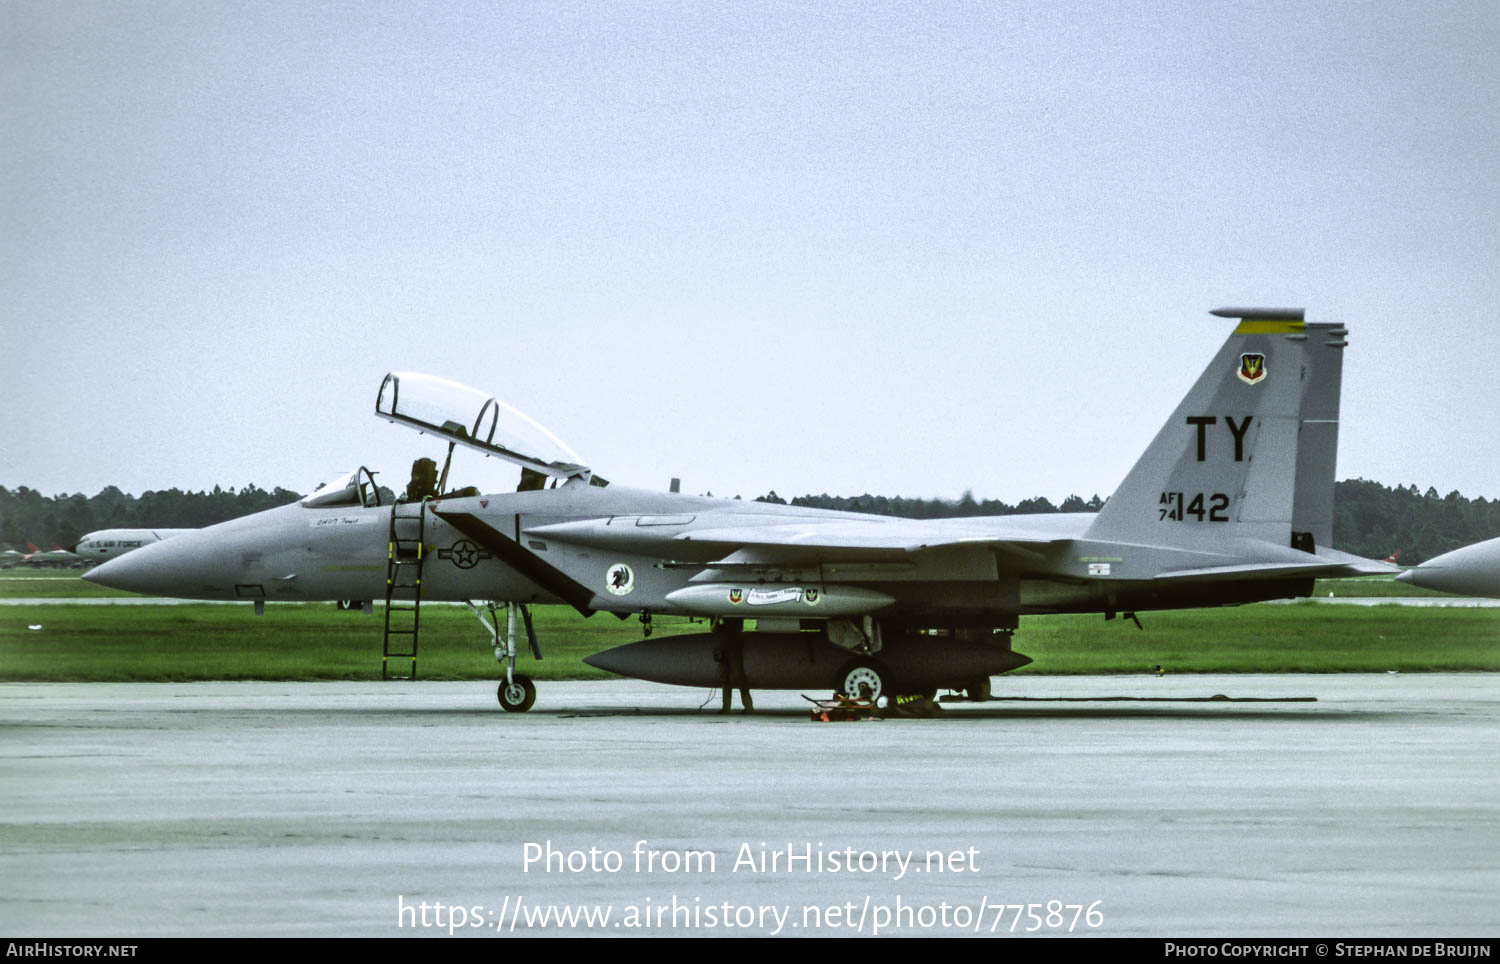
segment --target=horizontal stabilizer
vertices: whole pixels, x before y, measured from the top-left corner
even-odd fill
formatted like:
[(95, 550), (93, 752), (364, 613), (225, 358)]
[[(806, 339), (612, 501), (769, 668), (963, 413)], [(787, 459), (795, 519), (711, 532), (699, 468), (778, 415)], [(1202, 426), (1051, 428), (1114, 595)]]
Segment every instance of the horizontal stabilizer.
[(1398, 567), (1352, 556), (1348, 561), (1323, 560), (1300, 563), (1250, 564), (1170, 571), (1155, 576), (1155, 581), (1196, 582), (1239, 581), (1258, 579), (1303, 578), (1333, 578), (1375, 575), (1393, 575), (1401, 571)]

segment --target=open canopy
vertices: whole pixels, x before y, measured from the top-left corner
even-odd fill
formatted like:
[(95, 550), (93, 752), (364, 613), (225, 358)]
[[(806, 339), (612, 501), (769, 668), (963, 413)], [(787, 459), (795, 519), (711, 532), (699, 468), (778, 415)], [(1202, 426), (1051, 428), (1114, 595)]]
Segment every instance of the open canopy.
[(440, 436), (456, 443), (556, 478), (589, 478), (591, 471), (574, 451), (546, 429), (521, 412), (476, 389), (432, 375), (407, 372), (391, 372), (384, 377), (377, 400), (376, 414), (395, 423)]

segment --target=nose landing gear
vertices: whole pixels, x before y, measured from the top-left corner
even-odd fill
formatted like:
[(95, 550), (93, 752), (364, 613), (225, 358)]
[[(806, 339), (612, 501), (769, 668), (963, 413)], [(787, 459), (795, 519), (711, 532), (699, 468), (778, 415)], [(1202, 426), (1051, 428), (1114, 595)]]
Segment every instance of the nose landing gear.
[(536, 687), (530, 678), (521, 674), (511, 674), (508, 682), (502, 682), (499, 686), (497, 692), (498, 701), (503, 709), (509, 712), (525, 712), (533, 706), (536, 696)]
[(523, 619), (533, 655), (540, 659), (540, 655), (529, 613), (521, 604), (512, 602), (504, 604), (506, 611), (506, 624), (503, 636), (496, 610), (500, 604), (489, 600), (485, 605), (488, 612), (488, 623), (477, 605), (472, 601), (467, 604), (490, 633), (495, 658), (504, 669), (505, 678), (497, 688), (497, 698), (500, 705), (506, 712), (525, 712), (533, 706), (536, 698), (536, 686), (530, 678), (515, 671), (517, 656), (516, 638), (517, 634), (516, 618), (519, 611)]

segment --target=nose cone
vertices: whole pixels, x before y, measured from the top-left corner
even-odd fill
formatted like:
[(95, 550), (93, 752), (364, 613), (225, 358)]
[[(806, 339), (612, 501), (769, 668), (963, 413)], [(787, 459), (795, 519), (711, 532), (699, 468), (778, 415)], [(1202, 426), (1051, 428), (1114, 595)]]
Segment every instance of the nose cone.
[[(85, 576), (89, 581), (109, 587), (148, 595), (200, 599), (258, 598), (264, 595), (262, 561), (276, 550), (294, 547), (305, 555), (309, 520), (297, 503), (196, 530), (176, 530), (176, 534), (110, 559)], [(291, 570), (281, 569), (282, 579)], [(361, 598), (348, 595), (328, 598)], [(256, 590), (241, 594), (240, 588)]]
[(82, 576), (87, 581), (112, 588), (148, 595), (187, 598), (218, 598), (225, 595), (219, 587), (211, 584), (218, 582), (216, 570), (222, 567), (208, 541), (189, 533), (177, 538), (153, 543), (104, 562)]
[(1457, 549), (1439, 556), (1401, 574), (1397, 580), (1439, 591), (1471, 596), (1500, 597), (1500, 538)]

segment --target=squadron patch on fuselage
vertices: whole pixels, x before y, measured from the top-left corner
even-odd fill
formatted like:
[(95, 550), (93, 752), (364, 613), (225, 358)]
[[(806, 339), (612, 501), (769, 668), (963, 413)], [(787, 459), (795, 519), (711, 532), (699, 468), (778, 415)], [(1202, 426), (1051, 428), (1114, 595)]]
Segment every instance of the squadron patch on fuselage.
[(1258, 384), (1263, 380), (1266, 374), (1265, 357), (1264, 353), (1243, 353), (1240, 357), (1240, 366), (1237, 374), (1242, 381), (1248, 384)]
[(810, 606), (816, 606), (820, 600), (820, 593), (818, 589), (810, 588), (803, 591), (803, 601)]
[(618, 563), (611, 566), (606, 572), (606, 587), (611, 594), (618, 596), (628, 595), (634, 588), (634, 575), (631, 567), (623, 563)]
[(729, 588), (728, 595), (728, 600), (731, 605), (739, 605), (743, 600), (743, 590), (737, 587)]

